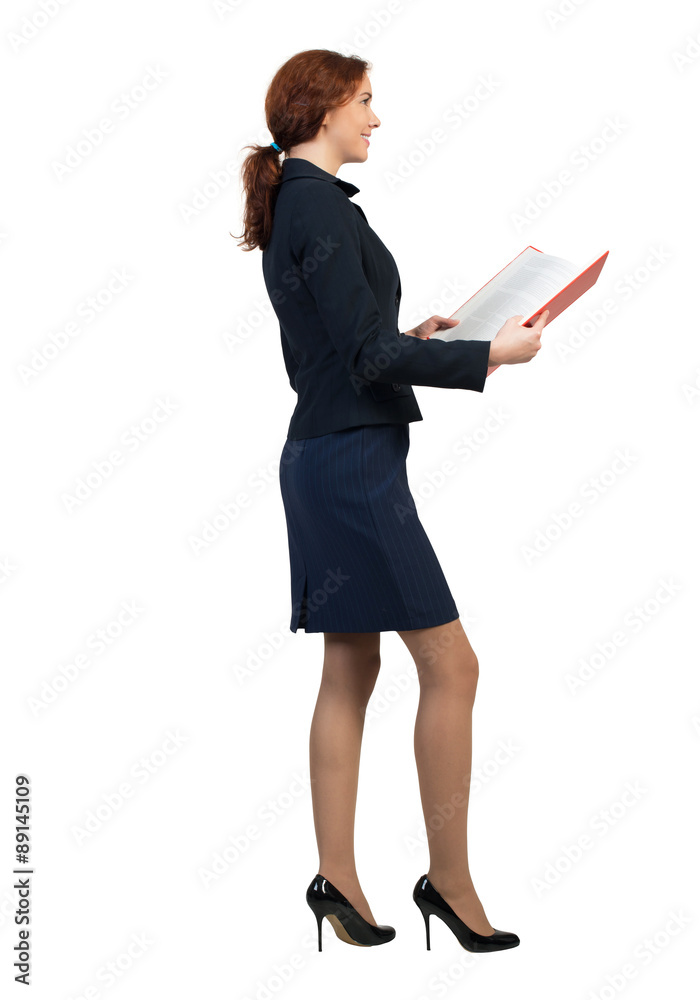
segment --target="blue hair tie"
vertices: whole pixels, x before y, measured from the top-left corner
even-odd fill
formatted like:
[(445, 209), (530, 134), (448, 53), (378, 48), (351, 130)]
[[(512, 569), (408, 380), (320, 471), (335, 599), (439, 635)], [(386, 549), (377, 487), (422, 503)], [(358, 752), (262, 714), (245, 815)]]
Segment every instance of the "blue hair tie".
[(281, 151), (281, 148), (276, 144), (277, 143), (273, 141), (269, 144), (271, 145), (279, 151)]

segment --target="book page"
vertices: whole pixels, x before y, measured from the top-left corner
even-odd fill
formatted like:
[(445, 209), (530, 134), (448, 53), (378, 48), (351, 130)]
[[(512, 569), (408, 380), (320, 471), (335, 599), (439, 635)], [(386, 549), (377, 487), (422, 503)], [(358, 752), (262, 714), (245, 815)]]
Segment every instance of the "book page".
[(452, 315), (461, 322), (453, 328), (435, 333), (431, 337), (447, 341), (456, 339), (473, 340), (492, 340), (509, 317), (516, 315), (528, 317), (577, 276), (578, 271), (569, 261), (533, 250), (524, 252), (490, 281)]

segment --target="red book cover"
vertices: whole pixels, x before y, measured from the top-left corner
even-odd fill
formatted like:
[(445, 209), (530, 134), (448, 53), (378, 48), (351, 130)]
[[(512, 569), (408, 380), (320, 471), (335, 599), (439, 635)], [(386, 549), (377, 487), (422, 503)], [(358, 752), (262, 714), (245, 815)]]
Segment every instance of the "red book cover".
[[(582, 270), (556, 291), (520, 324), (525, 327), (531, 327), (545, 309), (550, 311), (545, 325), (547, 325), (594, 285), (600, 274), (609, 252), (607, 251)], [(507, 293), (500, 288), (505, 282), (498, 283), (499, 277), (525, 253), (529, 250), (539, 254), (543, 252), (530, 245), (468, 299), (452, 314), (452, 318), (477, 296), (484, 292), (494, 283), (494, 297), (501, 293), (507, 299)], [(573, 269), (573, 265), (563, 259), (545, 256), (548, 263), (552, 264), (555, 272), (558, 265)], [(520, 314), (527, 315), (527, 311), (515, 308), (503, 317), (498, 329), (509, 316)], [(457, 338), (450, 336), (451, 331), (447, 330), (431, 336), (447, 340)], [(531, 264), (523, 264), (523, 270), (536, 270), (536, 257)], [(476, 339), (493, 339), (497, 332), (495, 329), (492, 336), (482, 335)], [(488, 369), (487, 376), (501, 366), (496, 365)], [(487, 313), (488, 305), (485, 296), (481, 295)], [(465, 334), (464, 339), (475, 339)], [(502, 310), (504, 304), (499, 304)], [(519, 273), (513, 269), (515, 275)]]

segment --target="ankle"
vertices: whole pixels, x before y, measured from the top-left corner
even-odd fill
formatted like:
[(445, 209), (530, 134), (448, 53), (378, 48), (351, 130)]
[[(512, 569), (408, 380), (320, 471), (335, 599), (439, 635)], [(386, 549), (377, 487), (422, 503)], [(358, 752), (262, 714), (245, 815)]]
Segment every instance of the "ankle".
[(359, 879), (356, 870), (343, 867), (339, 867), (330, 864), (318, 866), (317, 872), (322, 876), (338, 887), (345, 886), (359, 886)]
[(436, 870), (432, 871), (428, 869), (427, 878), (439, 892), (443, 891), (454, 897), (466, 896), (475, 893), (475, 888), (473, 882), (469, 873), (462, 873), (457, 875), (452, 872), (443, 872)]

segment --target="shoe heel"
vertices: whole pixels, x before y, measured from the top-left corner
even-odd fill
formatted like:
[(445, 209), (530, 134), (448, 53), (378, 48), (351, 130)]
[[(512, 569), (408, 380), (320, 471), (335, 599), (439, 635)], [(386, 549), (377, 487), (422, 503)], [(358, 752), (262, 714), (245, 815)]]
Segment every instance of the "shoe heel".
[(364, 947), (383, 944), (395, 938), (395, 928), (389, 925), (374, 925), (365, 920), (343, 894), (324, 877), (319, 874), (312, 881), (307, 890), (306, 899), (317, 920), (319, 953), (322, 949), (322, 920), (327, 916), (338, 938), (347, 943)]
[(317, 921), (318, 929), (318, 949), (320, 953), (322, 950), (322, 924), (324, 913), (318, 912), (312, 908)]
[(430, 941), (429, 918), (432, 911), (420, 905), (419, 901), (416, 901), (419, 909), (423, 916), (425, 922), (426, 934), (426, 942), (427, 950), (431, 950), (430, 945)]
[(520, 938), (514, 933), (495, 929), (491, 935), (481, 935), (470, 928), (460, 918), (430, 882), (427, 875), (422, 875), (413, 889), (413, 898), (425, 919), (427, 948), (430, 951), (429, 916), (433, 914), (440, 918), (453, 933), (462, 947), (471, 952), (489, 952), (511, 948), (520, 944)]

